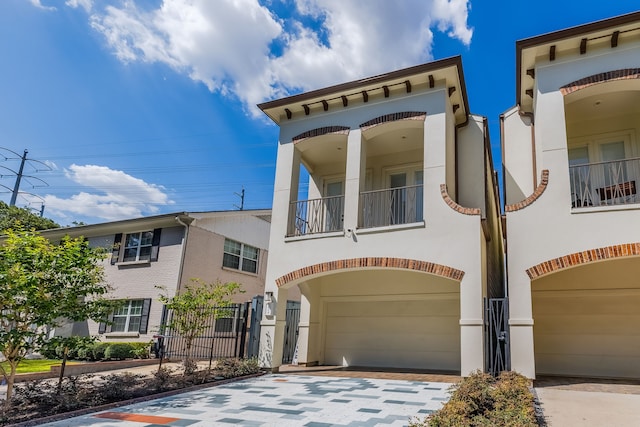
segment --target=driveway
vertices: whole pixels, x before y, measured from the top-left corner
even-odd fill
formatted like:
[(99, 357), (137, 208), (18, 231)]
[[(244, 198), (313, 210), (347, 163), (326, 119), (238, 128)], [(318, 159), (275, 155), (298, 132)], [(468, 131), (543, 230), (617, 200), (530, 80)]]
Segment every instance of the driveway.
[(330, 377), (284, 374), (273, 374), (118, 408), (48, 424), (47, 426), (65, 427), (168, 426), (221, 426), (232, 425), (255, 426), (305, 426), (312, 427), (345, 426), (406, 426), (413, 416), (422, 417), (441, 407), (448, 398), (449, 383), (364, 378)]

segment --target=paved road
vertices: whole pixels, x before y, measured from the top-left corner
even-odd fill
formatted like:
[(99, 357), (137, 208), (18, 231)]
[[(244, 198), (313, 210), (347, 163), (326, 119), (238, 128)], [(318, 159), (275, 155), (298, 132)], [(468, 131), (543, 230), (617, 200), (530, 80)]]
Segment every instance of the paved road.
[(306, 375), (273, 374), (123, 407), (107, 411), (47, 424), (51, 427), (117, 427), (122, 426), (149, 427), (162, 425), (169, 426), (226, 426), (231, 425), (254, 426), (297, 426), (318, 427), (341, 426), (406, 426), (411, 417), (417, 416), (421, 417), (441, 407), (448, 398), (449, 383), (338, 377), (325, 377)]

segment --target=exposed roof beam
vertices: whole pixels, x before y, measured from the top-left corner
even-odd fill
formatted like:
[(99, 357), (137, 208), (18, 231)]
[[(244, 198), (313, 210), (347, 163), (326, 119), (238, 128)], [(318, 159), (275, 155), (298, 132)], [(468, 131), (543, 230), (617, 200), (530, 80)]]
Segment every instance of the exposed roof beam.
[(530, 97), (533, 98), (533, 89), (528, 89), (524, 92)]
[(346, 96), (342, 95), (341, 97), (343, 105), (343, 107), (347, 107), (348, 105), (348, 98)]
[(429, 88), (434, 88), (435, 84), (434, 78), (432, 74), (429, 74), (428, 78), (429, 80)]
[(536, 79), (535, 78), (535, 69), (528, 69), (526, 72), (526, 74), (532, 78)]
[(388, 98), (390, 93), (389, 90), (388, 86), (384, 85), (383, 88), (385, 98)]
[(290, 109), (286, 108), (285, 107), (285, 111), (287, 118), (287, 119), (291, 119), (292, 117), (292, 113)]
[(611, 36), (611, 47), (613, 48), (617, 47), (618, 43), (618, 39), (620, 32), (621, 31), (614, 31)]
[(586, 53), (587, 47), (587, 38), (582, 38), (580, 44), (580, 54), (582, 55)]
[(556, 47), (555, 45), (551, 45), (549, 51), (549, 59), (550, 61), (554, 61), (556, 57)]
[(326, 100), (322, 100), (323, 107), (324, 111), (328, 111), (329, 107), (328, 102)]
[(450, 98), (455, 91), (456, 91), (456, 87), (454, 86), (448, 88), (448, 94)]
[(369, 96), (367, 91), (365, 89), (363, 92), (362, 90), (363, 102), (368, 102)]
[(409, 80), (407, 80), (403, 83), (405, 83), (406, 91), (407, 93), (411, 93), (412, 90), (411, 83)]
[(305, 115), (309, 115), (310, 113), (310, 109), (308, 105), (307, 104), (303, 104), (304, 112), (305, 110)]

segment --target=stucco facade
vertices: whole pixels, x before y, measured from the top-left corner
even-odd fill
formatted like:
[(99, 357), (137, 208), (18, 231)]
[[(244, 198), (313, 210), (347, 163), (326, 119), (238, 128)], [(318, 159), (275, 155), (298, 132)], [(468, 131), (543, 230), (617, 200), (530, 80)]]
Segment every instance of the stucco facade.
[[(93, 336), (99, 336), (102, 341), (150, 341), (163, 320), (163, 305), (158, 298), (163, 292), (170, 296), (195, 278), (208, 282), (216, 281), (241, 283), (244, 293), (234, 295), (234, 302), (250, 301), (253, 296), (263, 294), (268, 251), (270, 210), (253, 211), (233, 211), (188, 213), (184, 212), (69, 228), (44, 231), (43, 235), (52, 240), (56, 240), (67, 234), (73, 237), (83, 236), (95, 247), (104, 247), (110, 255), (103, 261), (106, 282), (111, 285), (112, 290), (108, 298), (126, 301), (125, 307), (118, 313), (114, 313), (112, 326), (89, 321), (83, 325), (74, 325), (74, 333), (87, 333)], [(254, 272), (223, 266), (226, 239), (257, 249), (257, 264)], [(154, 246), (149, 257), (142, 256), (130, 261), (125, 252), (129, 243), (128, 236), (137, 236), (139, 233), (149, 233), (160, 237), (149, 244)], [(165, 291), (158, 290), (157, 286), (165, 287)]]
[(469, 114), (460, 58), (456, 57), (259, 105), (280, 127), (269, 252), (274, 254), (267, 263), (265, 305), (261, 327), (261, 364), (276, 369), (281, 365), (286, 302), (292, 292), (302, 294), (297, 357), (300, 364), (356, 365), (423, 368), (466, 373), (484, 368), (483, 345), (483, 298), (489, 290), (501, 291), (502, 238), (485, 119)]
[(638, 137), (640, 129), (640, 29), (640, 12), (517, 42), (517, 106), (502, 115), (506, 223), (512, 368), (532, 378), (537, 374), (552, 374), (639, 378), (640, 342), (637, 335), (640, 322), (637, 306), (640, 301), (640, 285), (636, 279), (639, 268), (637, 246), (640, 241), (640, 199), (635, 186), (640, 184)]

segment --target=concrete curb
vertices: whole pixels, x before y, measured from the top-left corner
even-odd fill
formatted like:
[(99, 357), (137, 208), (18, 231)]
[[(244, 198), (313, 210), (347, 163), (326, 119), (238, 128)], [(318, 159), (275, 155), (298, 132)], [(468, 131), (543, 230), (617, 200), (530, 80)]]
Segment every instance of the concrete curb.
[(180, 394), (218, 386), (242, 380), (263, 376), (267, 372), (259, 372), (259, 373), (201, 384), (181, 389), (162, 392), (123, 401), (115, 402), (103, 405), (66, 412), (61, 413), (18, 423), (10, 424), (6, 424), (5, 427), (30, 427), (75, 417), (89, 414), (119, 407), (172, 396)]

